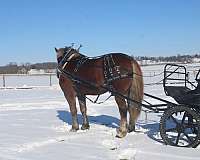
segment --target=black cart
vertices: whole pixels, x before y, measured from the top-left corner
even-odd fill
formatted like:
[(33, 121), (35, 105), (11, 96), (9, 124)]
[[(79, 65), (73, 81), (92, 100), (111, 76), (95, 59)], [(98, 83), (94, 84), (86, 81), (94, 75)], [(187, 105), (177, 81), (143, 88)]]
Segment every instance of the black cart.
[[(196, 147), (200, 142), (200, 74), (200, 70), (197, 72), (195, 80), (197, 82), (192, 82), (188, 80), (189, 74), (184, 66), (175, 64), (167, 64), (164, 68), (164, 74), (163, 85), (164, 91), (166, 95), (171, 97), (178, 103), (173, 103), (159, 98), (160, 101), (165, 102), (165, 104), (159, 105), (160, 104), (150, 106), (155, 109), (159, 112), (163, 111), (164, 112), (160, 120), (160, 134), (165, 144), (174, 146), (185, 147)], [(144, 94), (157, 100), (158, 98), (148, 94)]]

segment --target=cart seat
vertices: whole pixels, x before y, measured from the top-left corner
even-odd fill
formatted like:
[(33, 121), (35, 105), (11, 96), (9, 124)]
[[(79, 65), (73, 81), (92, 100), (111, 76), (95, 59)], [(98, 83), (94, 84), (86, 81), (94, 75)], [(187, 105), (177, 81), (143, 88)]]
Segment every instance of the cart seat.
[(177, 103), (182, 104), (196, 105), (200, 106), (200, 91), (198, 87), (196, 89), (192, 90), (184, 86), (165, 86), (165, 89), (166, 95), (173, 97), (177, 102)]
[(192, 91), (190, 89), (184, 86), (165, 86), (165, 89), (166, 95), (173, 97), (178, 97), (176, 96), (185, 95), (187, 92)]

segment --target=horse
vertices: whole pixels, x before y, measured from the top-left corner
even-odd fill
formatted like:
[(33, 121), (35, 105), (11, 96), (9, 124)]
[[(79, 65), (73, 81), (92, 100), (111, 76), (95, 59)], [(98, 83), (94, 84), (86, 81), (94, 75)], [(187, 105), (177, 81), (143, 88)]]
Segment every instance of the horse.
[[(82, 116), (82, 124), (81, 129), (85, 130), (90, 128), (89, 121), (87, 115), (86, 99), (86, 95), (100, 95), (108, 91), (114, 91), (119, 93), (125, 96), (138, 102), (139, 103), (135, 103), (127, 99), (116, 94), (113, 95), (118, 106), (120, 117), (120, 122), (119, 127), (117, 130), (116, 138), (117, 137), (121, 138), (126, 136), (130, 132), (135, 131), (135, 127), (136, 121), (140, 113), (141, 109), (141, 103), (143, 99), (143, 89), (144, 87), (142, 73), (140, 66), (134, 58), (125, 54), (121, 53), (111, 53), (96, 57), (88, 57), (80, 53), (79, 50), (71, 47), (58, 48), (60, 49), (55, 48), (57, 55), (57, 60), (58, 66), (61, 66), (63, 70), (70, 74), (80, 78), (80, 80), (89, 82), (96, 85), (91, 87), (83, 83), (78, 83), (71, 77), (66, 76), (59, 72), (58, 71), (59, 84), (69, 105), (72, 121), (72, 127), (70, 131), (75, 131), (79, 130), (79, 125), (77, 117), (76, 98), (77, 96), (80, 109)], [(127, 113), (129, 113), (129, 121), (127, 121)]]

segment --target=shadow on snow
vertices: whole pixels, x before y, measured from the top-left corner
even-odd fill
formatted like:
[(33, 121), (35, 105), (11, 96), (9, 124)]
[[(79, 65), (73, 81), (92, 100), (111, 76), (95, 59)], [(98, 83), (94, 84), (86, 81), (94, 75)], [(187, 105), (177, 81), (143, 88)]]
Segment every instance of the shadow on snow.
[[(119, 126), (120, 120), (117, 118), (112, 116), (104, 115), (99, 115), (97, 116), (88, 116), (89, 122), (89, 123), (94, 124), (104, 125), (113, 128), (118, 128)], [(158, 133), (159, 131), (159, 123), (157, 122), (148, 123), (144, 123), (141, 121), (140, 121), (136, 124), (143, 128), (148, 130), (148, 131), (144, 133), (148, 135), (147, 136), (155, 141), (160, 142), (158, 143), (163, 143), (163, 142), (161, 138)], [(71, 114), (70, 112), (63, 110), (58, 110), (57, 113), (58, 113), (57, 117), (64, 122), (70, 125), (72, 125)], [(81, 124), (82, 120), (82, 116), (81, 114), (77, 114), (79, 123)]]
[(145, 133), (147, 136), (155, 141), (159, 142), (157, 143), (162, 143), (163, 145), (163, 141), (161, 137), (160, 138), (159, 129), (159, 123), (154, 121), (150, 122), (144, 123), (140, 122), (136, 123), (141, 127), (145, 129), (147, 129), (147, 131)]
[[(118, 128), (119, 126), (119, 120), (118, 118), (106, 115), (100, 115), (98, 116), (88, 116), (89, 122), (90, 123), (103, 125), (114, 128)], [(64, 122), (69, 123), (67, 124), (72, 125), (71, 114), (70, 112), (62, 110), (58, 110), (57, 113), (58, 113), (57, 117)], [(82, 116), (81, 114), (77, 114), (79, 123), (81, 124), (82, 120)]]

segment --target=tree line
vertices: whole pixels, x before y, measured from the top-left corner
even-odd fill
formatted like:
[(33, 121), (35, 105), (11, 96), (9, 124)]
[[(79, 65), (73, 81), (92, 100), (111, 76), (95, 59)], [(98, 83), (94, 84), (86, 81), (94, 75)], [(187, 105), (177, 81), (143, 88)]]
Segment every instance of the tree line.
[(0, 74), (26, 74), (32, 69), (41, 70), (39, 69), (46, 70), (56, 69), (57, 65), (57, 63), (53, 62), (37, 63), (34, 64), (26, 63), (18, 65), (16, 62), (10, 62), (10, 63), (4, 66), (0, 66)]
[[(57, 63), (55, 62), (51, 62), (37, 63), (33, 64), (29, 63), (24, 63), (19, 65), (15, 62), (10, 62), (10, 63), (4, 66), (0, 66), (0, 74), (16, 74), (18, 73), (23, 74), (27, 74), (29, 70), (34, 69), (38, 70), (42, 69), (43, 70), (47, 70), (56, 69), (57, 65)], [(147, 60), (153, 61), (158, 63), (161, 62), (180, 62), (185, 63), (185, 62), (189, 63), (193, 62), (194, 57), (195, 58), (199, 58), (200, 60), (200, 54), (190, 55), (181, 55), (179, 54), (175, 56), (166, 56), (168, 57), (161, 56), (157, 57), (139, 56), (133, 56), (136, 60), (140, 61)]]
[(134, 57), (135, 59), (139, 61), (146, 60), (150, 60), (156, 62), (180, 62), (185, 63), (185, 62), (189, 63), (193, 62), (193, 59), (196, 58), (200, 58), (200, 54), (190, 55), (181, 55), (179, 54), (175, 56), (165, 56), (167, 57), (162, 56), (154, 57), (142, 56), (138, 56)]

